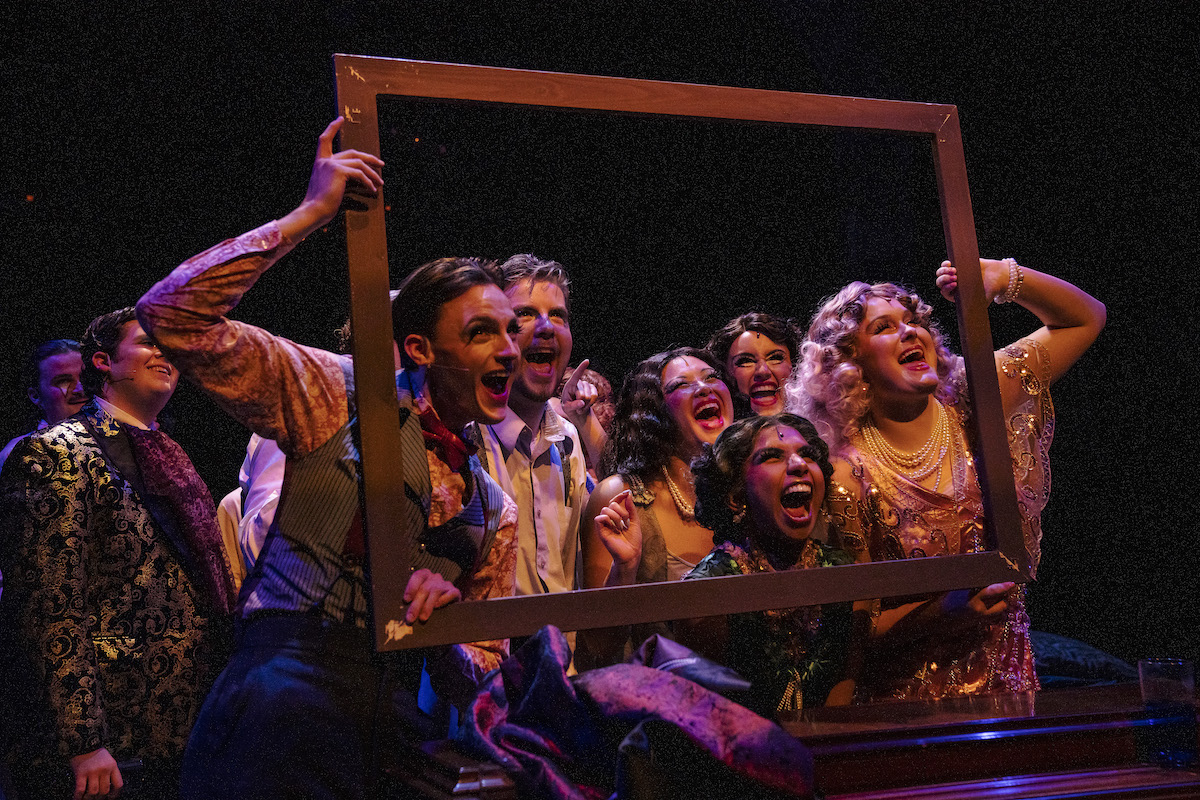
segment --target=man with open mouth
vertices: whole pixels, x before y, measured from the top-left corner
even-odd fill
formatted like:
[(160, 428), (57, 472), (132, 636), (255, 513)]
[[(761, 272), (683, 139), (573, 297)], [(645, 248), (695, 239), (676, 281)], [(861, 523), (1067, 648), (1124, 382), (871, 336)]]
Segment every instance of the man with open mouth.
[[(336, 215), (347, 190), (372, 195), (380, 192), (382, 160), (355, 150), (333, 152), (333, 140), (344, 121), (339, 117), (321, 135), (306, 198), (292, 213), (190, 258), (150, 290), (138, 304), (139, 318), (184, 374), (240, 422), (264, 438), (274, 440), (286, 456), (282, 496), (266, 540), (238, 599), (239, 643), (201, 712), (184, 759), (181, 795), (186, 798), (323, 796), (362, 799), (373, 781), (377, 755), (398, 745), (389, 718), (394, 699), (414, 696), (424, 659), (439, 696), (458, 706), (473, 698), (478, 680), (508, 653), (504, 640), (408, 652), (387, 660), (376, 657), (370, 635), (359, 508), (359, 454), (353, 433), (355, 394), (351, 358), (296, 343), (225, 316), (265, 270)], [(482, 468), (462, 436), (467, 423), (495, 424), (504, 419), (517, 352), (512, 337), (518, 328), (508, 299), (478, 261), (466, 258), (441, 258), (419, 267), (400, 283), (391, 310), (402, 367), (396, 374), (405, 480), (404, 513), (421, 545), (404, 591), (406, 625), (427, 620), (434, 609), (459, 599), (487, 599), (513, 593), (516, 507)]]
[[(512, 256), (497, 269), (519, 325), (517, 338), (520, 354), (505, 416), (502, 422), (474, 427), (481, 455), (490, 474), (516, 501), (519, 509), (516, 590), (519, 595), (569, 591), (578, 587), (579, 522), (591, 488), (582, 446), (576, 427), (553, 410), (549, 401), (556, 396), (571, 355), (573, 341), (569, 313), (569, 279), (560, 263), (524, 254)], [(577, 378), (588, 365), (585, 360), (568, 383), (568, 402), (587, 406), (595, 396), (595, 390)]]

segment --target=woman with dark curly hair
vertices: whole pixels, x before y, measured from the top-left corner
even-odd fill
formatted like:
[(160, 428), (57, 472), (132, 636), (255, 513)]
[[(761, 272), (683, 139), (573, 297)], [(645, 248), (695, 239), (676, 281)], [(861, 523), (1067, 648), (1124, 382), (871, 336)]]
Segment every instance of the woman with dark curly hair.
[(733, 392), (735, 416), (739, 418), (753, 414), (765, 415), (783, 412), (785, 403), (785, 386), (799, 355), (800, 338), (791, 321), (767, 313), (749, 312), (736, 317), (714, 333), (706, 348), (725, 369), (726, 381)]
[[(897, 285), (855, 282), (827, 301), (814, 317), (802, 350), (802, 365), (788, 386), (790, 405), (812, 420), (834, 449), (834, 480), (853, 495), (860, 509), (861, 540), (874, 561), (983, 551), (983, 506), (964, 420), (969, 413), (961, 358), (948, 351), (931, 316), (931, 308), (916, 295)], [(975, 592), (953, 592), (925, 600), (887, 602), (875, 625), (873, 663), (865, 670), (860, 693), (868, 698), (932, 698), (973, 693), (1016, 692), (1037, 688), (1022, 588), (1003, 582)], [(1090, 347), (1106, 321), (1104, 305), (1074, 285), (1003, 259), (980, 261), (986, 297), (998, 303), (1017, 302), (1039, 318), (1044, 327), (994, 354), (1027, 548), (1036, 568), (1040, 551), (1040, 513), (1049, 495), (1048, 448), (1053, 435), (1054, 416), (1048, 388)], [(952, 302), (957, 292), (957, 270), (946, 261), (937, 272), (937, 286)]]
[[(813, 537), (822, 520), (832, 472), (828, 448), (809, 421), (792, 413), (740, 419), (728, 427), (713, 447), (693, 463), (697, 492), (697, 520), (714, 531), (715, 549), (685, 577), (689, 579), (847, 565), (856, 560), (848, 553)], [(846, 705), (853, 698), (858, 657), (852, 657), (852, 604), (838, 603), (708, 618), (679, 624), (680, 640), (737, 671), (752, 682), (748, 706), (765, 716), (821, 704)], [(859, 629), (865, 631), (869, 615), (864, 603), (858, 614)]]
[[(621, 390), (601, 463), (601, 474), (606, 476), (592, 493), (582, 522), (583, 587), (588, 588), (681, 579), (711, 548), (711, 532), (695, 520), (693, 481), (689, 465), (706, 444), (712, 444), (733, 418), (731, 396), (711, 355), (697, 348), (676, 348), (645, 359), (627, 376)], [(609, 640), (595, 646), (598, 659), (620, 658), (619, 647)], [(593, 644), (603, 637), (588, 636)]]

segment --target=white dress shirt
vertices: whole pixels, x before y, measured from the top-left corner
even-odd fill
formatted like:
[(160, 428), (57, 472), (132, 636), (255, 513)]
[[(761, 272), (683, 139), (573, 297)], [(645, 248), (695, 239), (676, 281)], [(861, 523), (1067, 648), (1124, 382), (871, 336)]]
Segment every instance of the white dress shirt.
[(500, 423), (478, 427), (482, 445), (479, 454), (488, 472), (515, 501), (518, 507), (516, 593), (522, 595), (568, 591), (578, 588), (580, 520), (592, 487), (577, 431), (572, 424), (558, 415), (546, 405), (536, 436), (510, 408)]
[(284, 453), (274, 441), (252, 434), (247, 446), (247, 454), (239, 471), (239, 481), (242, 493), (242, 511), (239, 529), (240, 550), (248, 574), (261, 550), (274, 517), (280, 496), (286, 459)]

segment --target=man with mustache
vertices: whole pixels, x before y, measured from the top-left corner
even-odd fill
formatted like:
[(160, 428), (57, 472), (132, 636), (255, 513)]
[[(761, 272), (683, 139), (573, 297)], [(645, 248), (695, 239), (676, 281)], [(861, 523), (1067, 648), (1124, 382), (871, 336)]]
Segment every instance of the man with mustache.
[(13, 777), (35, 796), (115, 796), (136, 770), (141, 797), (173, 797), (180, 760), (205, 687), (220, 665), (223, 625), (235, 599), (210, 494), (181, 448), (157, 428), (157, 418), (176, 388), (179, 374), (141, 327), (131, 307), (96, 318), (82, 338), (82, 385), (90, 400), (77, 414), (18, 442), (3, 473), (0, 554), (9, 585), (0, 601), (0, 618), (7, 625), (1, 651), (16, 662), (5, 666), (6, 722), (12, 734)]
[[(30, 355), (26, 368), (25, 381), (29, 400), (37, 410), (36, 431), (54, 424), (76, 413), (87, 400), (80, 382), (82, 363), (79, 342), (69, 339), (55, 339), (40, 343)], [(26, 434), (11, 439), (0, 452), (0, 469), (14, 447)]]
[[(139, 318), (185, 375), (248, 429), (277, 444), (286, 456), (281, 498), (266, 539), (241, 590), (237, 609), (239, 636), (233, 657), (208, 696), (185, 755), (181, 791), (183, 798), (361, 798), (369, 794), (379, 758), (399, 747), (390, 710), (414, 696), (423, 658), (440, 697), (460, 703), (473, 698), (477, 681), (507, 654), (506, 641), (376, 655), (370, 633), (359, 502), (359, 455), (354, 434), (355, 398), (351, 358), (301, 345), (226, 316), (262, 273), (337, 214), (347, 190), (375, 195), (382, 187), (379, 158), (353, 150), (333, 152), (333, 140), (344, 120), (338, 117), (321, 135), (305, 200), (289, 214), (190, 258), (150, 290), (138, 304)], [(475, 259), (442, 258), (419, 267), (401, 283), (391, 308), (402, 367), (396, 374), (405, 470), (404, 513), (421, 543), (412, 574), (404, 576), (405, 623), (428, 620), (433, 610), (459, 599), (484, 599), (512, 594), (516, 508), (473, 458), (461, 435), (469, 421), (499, 422), (504, 415), (517, 350), (511, 340), (517, 326), (508, 300)], [(448, 536), (457, 545), (450, 556), (434, 558)]]
[[(80, 382), (82, 363), (79, 342), (69, 339), (55, 339), (43, 342), (35, 347), (27, 361), (24, 374), (28, 398), (38, 412), (33, 431), (41, 430), (71, 416), (79, 410), (87, 399)], [(22, 434), (10, 440), (0, 452), (0, 471), (14, 447), (29, 434)], [(3, 574), (0, 572), (0, 596), (3, 590)]]

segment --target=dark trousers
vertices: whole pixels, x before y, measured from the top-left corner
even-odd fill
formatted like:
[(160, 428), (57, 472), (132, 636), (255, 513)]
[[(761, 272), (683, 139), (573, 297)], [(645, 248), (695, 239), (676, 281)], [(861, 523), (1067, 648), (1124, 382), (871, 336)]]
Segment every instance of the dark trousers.
[(186, 800), (213, 798), (324, 798), (346, 800), (365, 797), (378, 772), (377, 753), (399, 746), (399, 728), (392, 699), (399, 683), (403, 695), (412, 687), (412, 663), (419, 670), (419, 657), (384, 659), (374, 653), (367, 631), (301, 614), (254, 618), (242, 628), (231, 660), (210, 691), (187, 745), (180, 783), (180, 796)]

